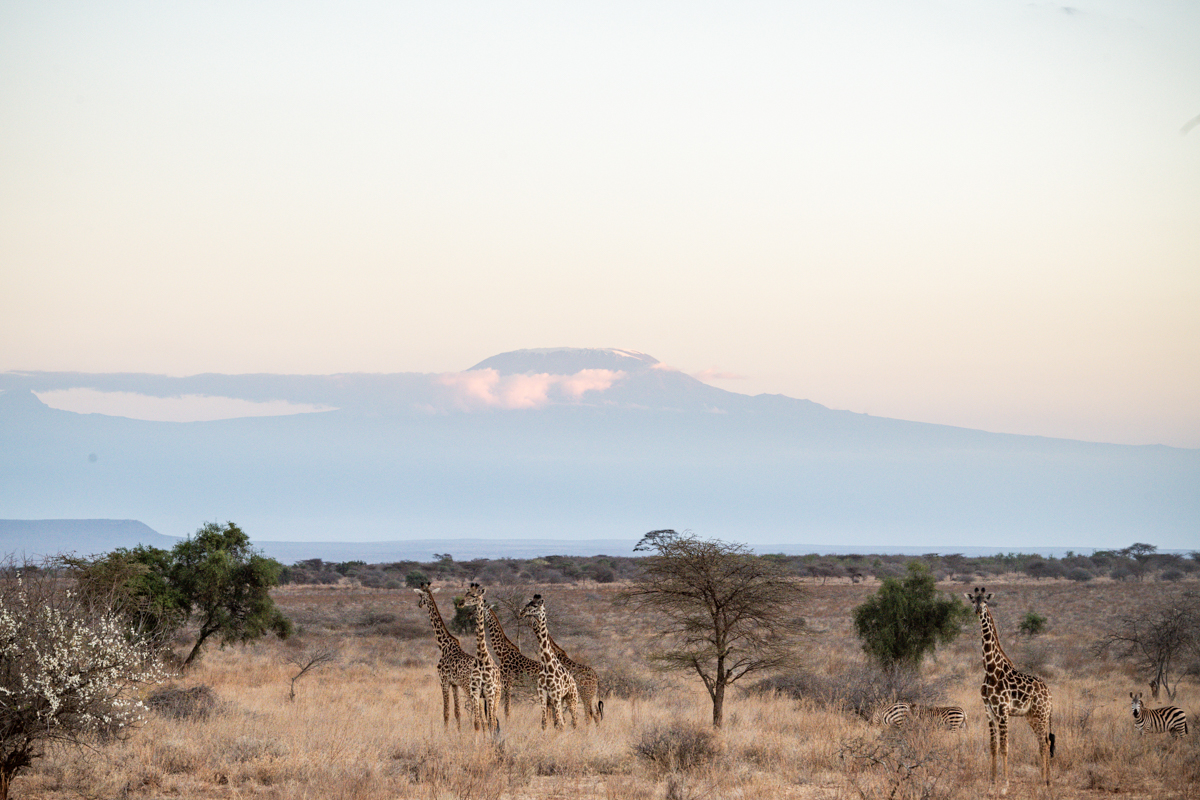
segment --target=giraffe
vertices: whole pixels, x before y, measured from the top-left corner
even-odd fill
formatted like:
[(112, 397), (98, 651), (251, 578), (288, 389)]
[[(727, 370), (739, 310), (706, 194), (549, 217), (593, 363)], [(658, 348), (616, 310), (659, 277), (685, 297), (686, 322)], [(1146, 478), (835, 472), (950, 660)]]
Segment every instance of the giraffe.
[(1055, 750), (1055, 736), (1052, 730), (1052, 701), (1051, 692), (1043, 681), (1036, 677), (1016, 670), (1000, 644), (997, 628), (987, 603), (994, 596), (977, 587), (974, 592), (965, 593), (981, 623), (982, 637), (982, 652), (985, 670), (981, 693), (988, 719), (991, 757), (991, 781), (995, 783), (997, 749), (1004, 764), (1004, 787), (1001, 793), (1007, 794), (1009, 779), (1008, 750), (1008, 720), (1010, 716), (1026, 716), (1030, 726), (1038, 740), (1042, 777), (1046, 784), (1050, 784), (1050, 760)]
[(576, 707), (579, 701), (579, 693), (574, 678), (559, 661), (551, 644), (546, 624), (546, 614), (544, 600), (540, 594), (535, 594), (533, 598), (520, 612), (520, 618), (531, 618), (539, 644), (541, 659), (541, 669), (538, 680), (538, 689), (542, 707), (542, 729), (546, 727), (548, 714), (552, 712), (556, 729), (563, 726), (562, 706), (565, 701), (572, 720), (572, 727), (577, 727), (577, 716)]
[(470, 675), (470, 694), (475, 704), (474, 715), (474, 727), (477, 731), (484, 727), (490, 734), (498, 732), (497, 702), (500, 696), (500, 671), (488, 648), (486, 634), (487, 607), (483, 600), (486, 589), (477, 583), (472, 583), (463, 601), (465, 607), (475, 609), (476, 624), (475, 628), (477, 652), (474, 665)]
[(493, 651), (500, 673), (502, 700), (506, 719), (509, 715), (512, 685), (523, 675), (530, 675), (536, 679), (541, 671), (541, 665), (539, 661), (529, 658), (522, 653), (519, 648), (508, 639), (493, 608), (489, 608), (487, 619), (488, 633)]
[(585, 712), (585, 724), (594, 721), (598, 726), (603, 717), (603, 701), (599, 699), (599, 684), (597, 675), (591, 667), (572, 660), (560, 646), (550, 636), (550, 643), (560, 663), (570, 672), (576, 683)]
[(432, 594), (438, 590), (431, 588), (430, 582), (425, 582), (418, 588), (413, 588), (420, 596), (418, 608), (427, 608), (441, 654), (437, 667), (442, 693), (444, 726), (448, 727), (451, 692), (453, 696), (453, 705), (456, 727), (461, 728), (458, 691), (461, 687), (466, 694), (467, 711), (474, 716), (474, 703), (469, 693), (470, 677), (474, 666), (475, 658), (464, 651), (458, 639), (448, 631)]

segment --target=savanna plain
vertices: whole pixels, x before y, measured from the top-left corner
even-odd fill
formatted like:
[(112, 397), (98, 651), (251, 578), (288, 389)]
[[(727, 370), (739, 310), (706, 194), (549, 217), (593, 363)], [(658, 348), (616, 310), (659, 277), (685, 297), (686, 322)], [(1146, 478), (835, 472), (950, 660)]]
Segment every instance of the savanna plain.
[[(622, 584), (494, 586), (488, 597), (512, 608), (539, 592), (546, 598), (551, 633), (566, 651), (599, 672), (605, 706), (601, 724), (543, 730), (534, 686), (518, 685), (497, 737), (474, 731), (464, 707), (461, 726), (445, 726), (436, 664), (440, 655), (427, 614), (409, 588), (367, 588), (351, 580), (332, 585), (286, 585), (273, 590), (274, 601), (296, 623), (296, 636), (207, 651), (200, 662), (172, 680), (175, 702), (158, 703), (129, 737), (90, 749), (52, 748), (12, 785), (13, 796), (27, 798), (346, 798), (441, 798), (654, 800), (660, 798), (971, 798), (992, 794), (987, 725), (978, 691), (983, 674), (978, 623), (971, 615), (957, 639), (939, 648), (917, 676), (890, 685), (870, 666), (854, 633), (851, 611), (880, 586), (877, 581), (799, 579), (804, 594), (797, 608), (807, 628), (799, 664), (783, 679), (765, 683), (748, 676), (726, 700), (723, 728), (711, 729), (712, 703), (696, 674), (657, 672), (648, 656), (662, 645), (656, 620), (613, 602)], [(1049, 788), (1039, 781), (1036, 742), (1024, 719), (1013, 719), (1010, 732), (1011, 798), (1200, 798), (1200, 737), (1195, 730), (1198, 690), (1195, 676), (1180, 680), (1174, 704), (1186, 710), (1193, 733), (1179, 739), (1135, 732), (1128, 693), (1147, 690), (1145, 679), (1125, 660), (1093, 651), (1118, 616), (1196, 586), (1192, 583), (1037, 580), (1015, 575), (987, 581), (1002, 642), (1017, 668), (1039, 675), (1053, 692), (1056, 745)], [(896, 731), (871, 723), (871, 707), (890, 697), (962, 705), (969, 721), (961, 732), (912, 725)], [(529, 657), (538, 657), (534, 635), (503, 614), (507, 634)], [(451, 598), (466, 588), (458, 583), (442, 585), (438, 603), (447, 622), (455, 615)], [(1023, 636), (1018, 625), (1030, 610), (1047, 618), (1045, 632)], [(938, 589), (961, 596), (969, 585), (943, 581)], [(293, 681), (303, 665), (322, 653), (329, 656)], [(474, 652), (474, 636), (459, 635), (466, 651)]]

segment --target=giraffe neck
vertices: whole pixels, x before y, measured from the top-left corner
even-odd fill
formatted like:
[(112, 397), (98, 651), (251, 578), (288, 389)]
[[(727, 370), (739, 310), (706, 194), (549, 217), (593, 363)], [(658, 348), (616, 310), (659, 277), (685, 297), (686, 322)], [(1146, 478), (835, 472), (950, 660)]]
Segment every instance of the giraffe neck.
[(461, 649), (460, 643), (449, 631), (445, 624), (431, 592), (426, 591), (426, 595), (429, 605), (430, 618), (439, 647), (444, 655), (451, 653), (456, 649)]
[(539, 642), (539, 647), (543, 664), (552, 664), (557, 661), (548, 632), (545, 619), (539, 615), (534, 615), (534, 630)]
[(989, 670), (1004, 672), (1013, 671), (1014, 667), (1001, 646), (996, 625), (989, 609), (985, 608), (980, 616), (982, 635), (982, 648), (985, 667)]
[(512, 652), (516, 648), (507, 637), (503, 629), (494, 609), (490, 609), (486, 620), (489, 634), (491, 635), (493, 650), (497, 651), (498, 656)]
[(558, 661), (567, 667), (575, 666), (575, 662), (573, 662), (561, 647), (547, 633), (547, 637)]
[(486, 662), (490, 661), (490, 656), (487, 649), (486, 638), (485, 605), (480, 597), (476, 606), (476, 634), (477, 654), (481, 661)]

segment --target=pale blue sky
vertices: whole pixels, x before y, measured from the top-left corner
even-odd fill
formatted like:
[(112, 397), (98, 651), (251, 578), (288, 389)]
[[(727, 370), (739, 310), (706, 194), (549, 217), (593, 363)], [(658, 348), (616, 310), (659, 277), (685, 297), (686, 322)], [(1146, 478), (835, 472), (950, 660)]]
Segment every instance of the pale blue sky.
[(994, 430), (1105, 441), (1200, 446), (1200, 130), (1179, 132), (1200, 110), (1200, 5), (1193, 2), (1030, 2), (444, 3), (76, 3), (8, 1), (0, 10), (0, 370), (198, 372), (453, 372), (506, 349), (559, 346), (634, 348), (733, 391), (782, 393), (853, 411)]

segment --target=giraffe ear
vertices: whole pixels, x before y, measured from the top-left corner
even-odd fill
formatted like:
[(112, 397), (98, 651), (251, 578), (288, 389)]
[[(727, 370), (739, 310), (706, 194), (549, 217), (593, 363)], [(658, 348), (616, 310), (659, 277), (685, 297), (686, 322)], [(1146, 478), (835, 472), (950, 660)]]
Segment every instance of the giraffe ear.
[(440, 587), (434, 587), (436, 588), (431, 588), (430, 591), (432, 593), (436, 593), (440, 591)]
[(988, 593), (984, 599), (986, 600), (984, 601), (989, 601), (993, 598), (993, 593)]
[(964, 592), (964, 597), (970, 601), (974, 601), (974, 595), (970, 592)]

